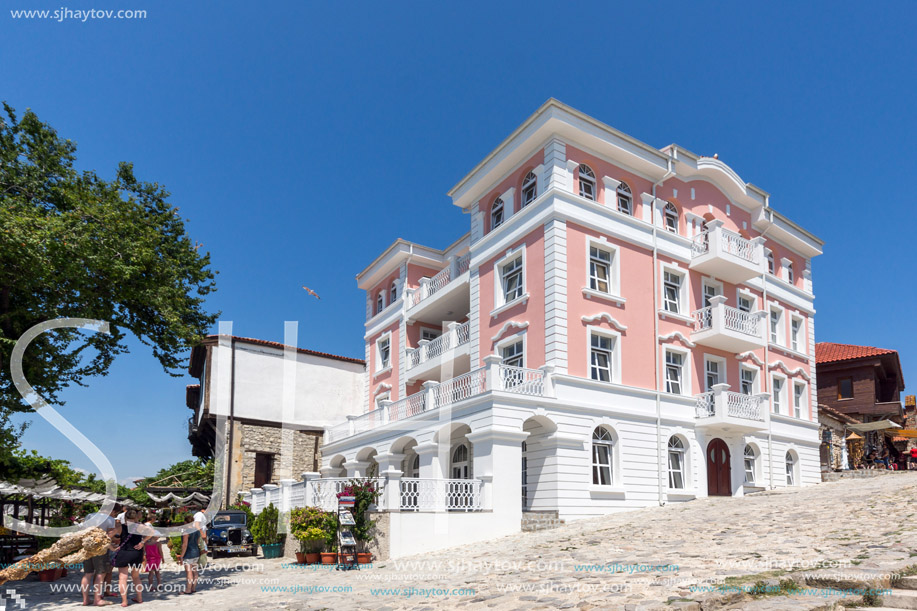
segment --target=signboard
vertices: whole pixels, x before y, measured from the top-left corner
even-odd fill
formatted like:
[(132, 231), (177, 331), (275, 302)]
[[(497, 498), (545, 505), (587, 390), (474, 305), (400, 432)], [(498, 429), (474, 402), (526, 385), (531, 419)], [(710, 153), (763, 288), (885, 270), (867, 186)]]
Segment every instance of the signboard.
[(905, 407), (908, 408), (908, 407), (912, 408), (917, 407), (917, 396), (913, 395), (907, 395), (905, 398)]
[(352, 526), (356, 524), (351, 512), (345, 509), (341, 509), (339, 512), (339, 520), (342, 525)]
[(344, 530), (340, 532), (340, 544), (342, 547), (347, 546), (356, 546), (355, 540), (352, 534), (349, 530)]

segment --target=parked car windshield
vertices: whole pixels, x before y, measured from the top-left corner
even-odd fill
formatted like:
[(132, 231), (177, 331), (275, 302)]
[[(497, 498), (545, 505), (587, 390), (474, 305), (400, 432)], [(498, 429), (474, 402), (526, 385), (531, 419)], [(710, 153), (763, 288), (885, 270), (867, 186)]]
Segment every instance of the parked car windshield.
[(214, 517), (212, 524), (215, 526), (231, 524), (238, 524), (245, 525), (246, 521), (246, 517), (243, 515), (223, 514), (219, 514)]

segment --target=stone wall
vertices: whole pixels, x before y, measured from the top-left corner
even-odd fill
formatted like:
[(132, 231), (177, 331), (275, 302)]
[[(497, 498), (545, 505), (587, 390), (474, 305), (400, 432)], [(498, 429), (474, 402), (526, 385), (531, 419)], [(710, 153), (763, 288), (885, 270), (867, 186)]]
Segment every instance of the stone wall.
[[(271, 480), (276, 483), (281, 479), (300, 479), (303, 472), (317, 471), (321, 463), (322, 433), (315, 431), (301, 431), (257, 424), (243, 422), (234, 422), (234, 436), (232, 446), (232, 466), (231, 498), (236, 499), (239, 491), (246, 491), (254, 487), (255, 459), (257, 453), (268, 453), (274, 455)], [(285, 444), (293, 449), (290, 457), (281, 456)]]

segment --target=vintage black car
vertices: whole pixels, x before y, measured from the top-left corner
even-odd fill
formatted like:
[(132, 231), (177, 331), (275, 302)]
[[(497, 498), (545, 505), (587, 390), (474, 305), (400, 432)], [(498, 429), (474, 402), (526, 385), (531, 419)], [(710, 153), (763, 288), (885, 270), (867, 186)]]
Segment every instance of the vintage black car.
[(253, 538), (248, 528), (247, 515), (244, 511), (232, 510), (225, 510), (217, 513), (213, 518), (207, 531), (207, 547), (214, 557), (221, 553), (231, 554), (236, 553), (256, 555), (256, 548), (253, 543)]

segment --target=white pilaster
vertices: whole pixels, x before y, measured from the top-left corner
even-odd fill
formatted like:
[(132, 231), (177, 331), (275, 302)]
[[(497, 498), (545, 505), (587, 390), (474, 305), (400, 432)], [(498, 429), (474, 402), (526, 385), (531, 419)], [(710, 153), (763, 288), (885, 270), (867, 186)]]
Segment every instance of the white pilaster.
[(479, 269), (476, 267), (470, 270), (469, 278), (470, 302), (469, 331), (469, 350), (471, 367), (475, 368), (480, 361), (480, 344), (479, 339), (480, 329), (479, 294)]
[(544, 226), (545, 242), (545, 362), (554, 366), (557, 372), (566, 373), (568, 364), (567, 359), (567, 268), (566, 221), (551, 218)]

